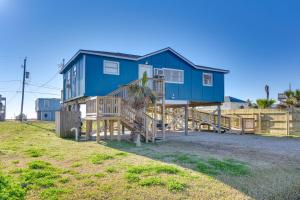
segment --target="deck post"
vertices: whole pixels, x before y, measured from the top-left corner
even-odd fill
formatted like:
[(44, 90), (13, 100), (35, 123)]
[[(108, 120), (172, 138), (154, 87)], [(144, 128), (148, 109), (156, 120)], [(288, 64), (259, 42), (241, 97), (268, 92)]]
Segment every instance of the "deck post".
[(117, 140), (120, 141), (121, 141), (121, 129), (120, 124), (120, 120), (119, 118), (117, 122), (118, 130), (118, 135)]
[(122, 126), (122, 133), (124, 136), (125, 132), (125, 128), (123, 124)]
[(220, 135), (221, 131), (221, 108), (220, 103), (217, 107), (218, 113), (218, 132)]
[(192, 118), (192, 129), (194, 132), (195, 128), (195, 118), (194, 114), (195, 116), (194, 108), (193, 106), (191, 110), (192, 114), (191, 112)]
[(86, 139), (89, 140), (90, 138), (90, 134), (92, 130), (92, 120), (87, 120), (86, 123)]
[(188, 111), (189, 106), (187, 103), (185, 106), (185, 135), (188, 135), (188, 114), (189, 116)]
[(97, 118), (96, 123), (97, 121), (96, 127), (97, 125), (97, 135), (96, 140), (98, 144), (100, 141), (100, 119)]
[(110, 120), (109, 120), (109, 128), (110, 136), (110, 140), (113, 140), (113, 129), (114, 121)]
[(162, 104), (162, 130), (163, 140), (165, 140), (165, 83), (163, 80), (163, 87), (162, 85), (163, 89), (163, 93)]
[(104, 120), (104, 138), (106, 141), (107, 137), (107, 120)]
[(148, 125), (148, 119), (146, 116), (145, 121), (145, 129), (146, 127), (145, 132), (145, 138), (147, 144), (149, 139)]
[(97, 133), (96, 140), (98, 144), (100, 141), (100, 127), (99, 112), (99, 98), (97, 95), (96, 100), (96, 121)]
[(152, 140), (152, 142), (155, 142), (155, 139), (157, 131), (157, 123), (156, 125), (157, 117), (157, 104), (155, 101), (154, 108), (154, 125), (153, 123), (154, 128)]

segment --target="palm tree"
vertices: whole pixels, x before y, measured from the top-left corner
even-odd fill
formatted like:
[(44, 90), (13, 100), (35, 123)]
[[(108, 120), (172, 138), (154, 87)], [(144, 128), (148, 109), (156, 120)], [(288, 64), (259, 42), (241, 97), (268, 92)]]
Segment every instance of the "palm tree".
[(256, 101), (259, 108), (265, 109), (266, 108), (270, 108), (276, 101), (273, 99), (267, 100), (269, 99), (257, 99)]
[(156, 96), (153, 92), (148, 86), (148, 81), (147, 74), (145, 71), (142, 78), (140, 84), (134, 84), (129, 86), (128, 95), (128, 102), (132, 108), (136, 109), (136, 113), (134, 123), (134, 129), (132, 132), (136, 137), (136, 145), (139, 146), (141, 145), (140, 138), (140, 134), (143, 130), (143, 114), (150, 103), (154, 104), (156, 101)]
[(290, 90), (285, 91), (284, 93), (286, 97), (286, 100), (284, 102), (288, 108), (299, 107), (300, 105), (300, 90), (298, 89), (294, 91)]

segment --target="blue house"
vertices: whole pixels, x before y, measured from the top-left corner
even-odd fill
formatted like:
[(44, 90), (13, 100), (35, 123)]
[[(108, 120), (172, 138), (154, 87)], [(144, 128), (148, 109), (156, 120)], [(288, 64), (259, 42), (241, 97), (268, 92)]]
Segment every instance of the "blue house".
[(63, 100), (64, 102), (88, 96), (104, 96), (115, 90), (122, 85), (127, 84), (142, 77), (144, 71), (147, 72), (148, 77), (152, 77), (160, 75), (164, 75), (166, 85), (165, 88), (166, 93), (165, 97), (167, 103), (178, 103), (182, 104), (197, 103), (220, 103), (224, 101), (224, 74), (230, 72), (227, 70), (196, 65), (169, 47), (158, 51), (141, 56), (129, 54), (109, 52), (84, 50), (79, 50), (63, 68), (60, 73), (63, 74)]
[[(165, 109), (175, 107), (185, 107), (185, 130), (187, 134), (188, 127), (188, 111), (190, 107), (209, 105), (218, 105), (218, 109), (224, 100), (224, 75), (230, 71), (227, 70), (203, 66), (195, 64), (171, 48), (169, 47), (144, 55), (137, 55), (103, 51), (79, 50), (64, 66), (60, 72), (63, 76), (63, 88), (62, 93), (63, 105), (69, 110), (78, 110), (79, 104), (84, 103), (87, 105), (87, 113), (94, 114), (94, 116), (90, 115), (86, 120), (98, 120), (102, 117), (106, 125), (107, 119), (112, 118), (112, 123), (117, 121), (127, 128), (133, 127), (132, 123), (133, 119), (127, 120), (135, 114), (125, 116), (127, 112), (131, 112), (135, 108), (128, 109), (128, 106), (124, 106), (127, 100), (126, 94), (128, 89), (127, 84), (136, 84), (138, 80), (142, 78), (145, 71), (149, 79), (153, 82), (148, 86), (160, 95), (158, 102), (161, 113), (161, 119), (155, 118), (156, 109), (156, 105), (153, 106), (155, 111), (151, 120), (148, 115), (144, 117), (149, 119), (153, 126), (160, 120), (165, 125)], [(109, 97), (121, 98), (123, 105), (116, 99), (107, 100), (104, 96)], [(98, 100), (87, 100), (95, 96)], [(153, 130), (145, 130), (146, 133), (152, 132), (154, 136)], [(160, 84), (162, 86), (159, 93), (157, 92)], [(165, 126), (162, 126), (163, 135)], [(96, 105), (95, 101), (102, 105)], [(146, 123), (144, 129), (148, 124), (150, 123)], [(218, 112), (220, 114), (220, 108)]]
[(60, 103), (61, 99), (53, 98), (37, 98), (35, 104), (35, 109), (37, 113), (37, 118), (38, 120), (47, 121), (55, 121), (55, 112), (60, 110), (61, 106)]

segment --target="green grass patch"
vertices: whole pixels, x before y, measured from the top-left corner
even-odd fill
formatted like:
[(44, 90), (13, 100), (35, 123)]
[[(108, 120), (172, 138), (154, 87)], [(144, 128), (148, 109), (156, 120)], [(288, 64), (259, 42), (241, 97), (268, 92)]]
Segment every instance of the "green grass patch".
[(46, 200), (56, 200), (61, 199), (61, 195), (68, 193), (68, 190), (60, 188), (52, 187), (54, 188), (48, 188), (42, 191), (40, 195), (40, 198)]
[(162, 178), (154, 177), (147, 177), (149, 178), (145, 178), (139, 181), (139, 185), (144, 186), (151, 186), (164, 185), (164, 182), (160, 179)]
[(167, 187), (169, 191), (175, 192), (179, 192), (184, 191), (187, 187), (187, 185), (186, 184), (173, 179), (169, 180), (167, 182)]
[(161, 174), (159, 173), (172, 174), (178, 174), (182, 172), (182, 171), (175, 167), (167, 165), (149, 165), (147, 166), (137, 166), (129, 167), (127, 171), (129, 173), (137, 174), (148, 173)]
[(119, 152), (114, 155), (116, 156), (121, 156), (119, 157), (125, 156), (123, 157), (128, 156), (128, 153), (124, 152), (123, 152)]
[(71, 167), (76, 168), (82, 166), (82, 163), (78, 162), (74, 162), (71, 166)]
[(114, 167), (108, 167), (108, 169), (107, 167), (105, 171), (109, 173), (116, 173), (117, 171), (118, 170)]
[(97, 173), (96, 172), (95, 177), (100, 178), (105, 177), (105, 174), (103, 173)]
[(90, 161), (94, 164), (100, 164), (104, 162), (106, 160), (113, 159), (114, 157), (114, 156), (107, 154), (100, 153), (98, 154), (92, 155), (90, 159)]
[(125, 178), (129, 183), (138, 182), (140, 181), (140, 179), (139, 175), (131, 173), (126, 173), (124, 177), (125, 177)]
[(28, 156), (33, 157), (39, 157), (43, 155), (45, 151), (44, 149), (36, 148), (30, 148), (25, 151), (25, 152)]
[(13, 162), (12, 160), (12, 164), (19, 164), (19, 160), (14, 160)]
[(0, 199), (3, 200), (20, 200), (24, 199), (26, 194), (26, 190), (22, 188), (20, 184), (16, 183), (10, 176), (7, 176), (3, 174), (0, 171)]
[(57, 181), (64, 184), (70, 182), (70, 178), (68, 177), (65, 177), (61, 178)]
[(175, 157), (173, 161), (181, 163), (189, 164), (193, 164), (197, 163), (197, 160), (191, 156), (187, 154), (181, 154), (173, 156)]
[(232, 159), (222, 160), (213, 159), (209, 159), (208, 162), (208, 163), (216, 169), (226, 174), (238, 176), (247, 175), (250, 173), (250, 168), (246, 165), (238, 161)]
[(211, 175), (218, 175), (219, 173), (217, 169), (212, 166), (209, 165), (202, 161), (198, 161), (196, 165), (196, 171), (206, 174)]
[(21, 180), (21, 183), (23, 187), (28, 189), (37, 188), (46, 188), (53, 187), (56, 181), (61, 177), (59, 173), (59, 170), (53, 167), (50, 163), (42, 161), (33, 161), (28, 164), (28, 169), (24, 169), (20, 176)]

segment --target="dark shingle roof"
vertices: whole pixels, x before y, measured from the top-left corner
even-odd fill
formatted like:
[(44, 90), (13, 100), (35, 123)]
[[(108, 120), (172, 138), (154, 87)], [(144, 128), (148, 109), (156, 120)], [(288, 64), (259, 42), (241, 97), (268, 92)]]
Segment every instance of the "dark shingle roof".
[(247, 102), (242, 100), (229, 96), (225, 96), (225, 102), (232, 102), (241, 103), (245, 103)]
[(208, 67), (207, 66), (195, 65), (195, 66), (205, 70), (205, 69), (210, 70), (220, 70), (220, 68)]
[(81, 50), (83, 51), (93, 53), (104, 54), (110, 56), (114, 56), (127, 58), (132, 59), (136, 59), (142, 56), (131, 54), (129, 54), (117, 52), (112, 52), (102, 51), (86, 50)]

